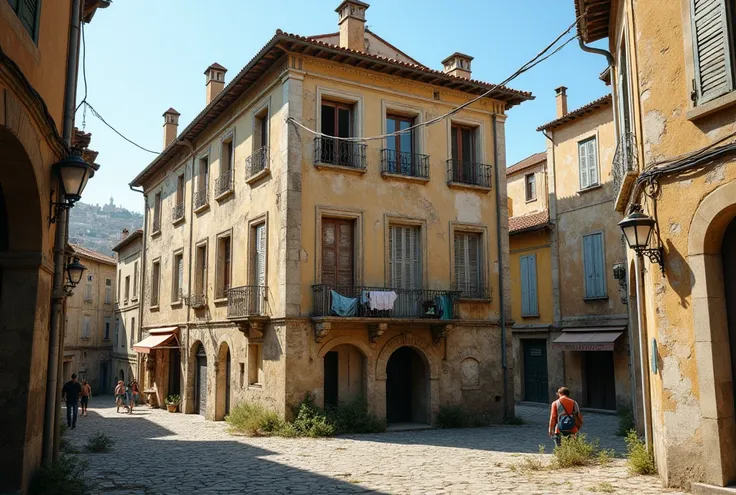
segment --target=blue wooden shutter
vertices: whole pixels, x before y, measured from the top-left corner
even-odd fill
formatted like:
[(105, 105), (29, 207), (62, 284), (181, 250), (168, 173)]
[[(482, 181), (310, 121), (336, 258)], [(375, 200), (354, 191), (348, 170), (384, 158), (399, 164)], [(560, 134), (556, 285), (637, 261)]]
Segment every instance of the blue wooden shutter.
[(537, 282), (536, 267), (536, 255), (520, 256), (522, 291), (522, 316), (538, 316)]
[(604, 258), (603, 252), (602, 233), (588, 235), (583, 237), (584, 245), (584, 258), (585, 280), (586, 298), (606, 297)]
[(728, 25), (728, 10), (726, 0), (691, 0), (691, 9), (693, 48), (695, 75), (695, 94), (697, 104), (701, 104), (733, 90), (732, 54), (730, 45), (731, 41)]

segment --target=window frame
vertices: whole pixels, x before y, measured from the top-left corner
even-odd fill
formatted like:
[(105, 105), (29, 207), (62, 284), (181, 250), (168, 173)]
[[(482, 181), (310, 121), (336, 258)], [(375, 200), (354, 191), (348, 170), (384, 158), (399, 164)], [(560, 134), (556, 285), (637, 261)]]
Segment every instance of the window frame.
[(315, 280), (318, 285), (323, 283), (322, 276), (322, 222), (323, 218), (331, 218), (349, 220), (354, 220), (354, 285), (361, 286), (363, 282), (364, 265), (363, 252), (364, 248), (363, 237), (364, 224), (363, 217), (363, 210), (344, 208), (337, 208), (326, 206), (316, 206), (315, 239), (316, 243), (315, 260)]
[(454, 286), (456, 279), (455, 252), (455, 233), (476, 234), (480, 236), (479, 251), (480, 260), (478, 264), (480, 275), (480, 297), (473, 297), (461, 296), (459, 300), (491, 301), (490, 275), (489, 271), (490, 267), (490, 253), (488, 247), (488, 225), (477, 223), (468, 223), (451, 221), (449, 227), (449, 250), (450, 280)]
[(150, 301), (150, 308), (155, 309), (159, 308), (161, 296), (161, 258), (159, 257), (152, 260), (151, 269), (151, 277), (152, 281)]
[[(231, 228), (216, 235), (215, 252), (215, 276), (214, 299), (215, 304), (227, 302), (227, 289), (232, 288), (233, 279), (232, 279), (234, 251), (234, 242), (233, 229)], [(225, 239), (229, 239), (230, 246), (229, 253), (229, 261), (222, 261), (227, 266), (220, 267), (221, 242)], [(222, 279), (225, 273), (226, 267), (230, 267), (227, 279), (229, 282), (229, 288), (224, 285), (221, 290), (220, 286), (224, 282)]]
[(108, 277), (105, 277), (105, 293), (104, 304), (112, 304), (113, 302), (113, 295), (112, 278)]
[[(248, 363), (247, 384), (248, 388), (253, 388), (262, 389), (264, 384), (265, 378), (263, 351), (263, 345), (260, 343), (248, 343), (247, 353)], [(255, 380), (253, 379), (255, 373)]]
[(125, 279), (124, 288), (124, 303), (126, 303), (127, 304), (130, 298), (129, 296), (130, 294), (130, 275), (126, 275)]
[[(584, 191), (596, 188), (601, 186), (601, 179), (599, 153), (598, 138), (597, 134), (592, 135), (577, 141), (578, 161), (579, 187), (579, 191)], [(583, 183), (583, 170), (580, 150), (582, 146), (586, 146), (586, 169), (587, 185)], [(587, 162), (589, 156), (587, 153), (587, 145), (592, 142), (594, 145), (594, 151), (593, 155), (595, 159), (595, 167), (591, 167)], [(596, 181), (594, 184), (590, 178), (590, 174), (591, 170), (595, 170), (596, 176)]]
[(268, 212), (251, 219), (248, 223), (248, 252), (247, 271), (248, 281), (247, 285), (252, 286), (258, 286), (258, 283), (255, 263), (257, 244), (257, 228), (262, 225), (265, 229), (265, 240), (264, 279), (264, 287), (268, 285), (269, 251), (269, 235)]
[[(179, 306), (183, 304), (185, 280), (184, 269), (184, 248), (179, 248), (172, 253), (172, 271), (171, 294), (171, 306)], [(181, 280), (179, 280), (179, 272), (177, 263), (177, 259), (181, 259)]]
[[(532, 202), (537, 200), (536, 179), (536, 173), (530, 173), (524, 175), (525, 194), (526, 202)], [(530, 194), (529, 186), (531, 185), (533, 190), (533, 194)]]
[[(193, 296), (202, 296), (207, 297), (208, 293), (209, 261), (209, 238), (204, 239), (199, 241), (195, 244), (194, 253), (195, 253), (194, 266), (195, 275), (193, 284), (194, 288)], [(204, 249), (204, 256), (200, 260), (200, 250)], [(201, 270), (200, 269), (200, 261), (202, 261)], [(202, 272), (200, 278), (200, 271)]]
[(9, 7), (14, 14), (15, 14), (23, 29), (29, 36), (36, 47), (38, 44), (40, 25), (40, 19), (43, 5), (42, 4), (42, 0), (37, 0), (35, 16), (33, 20), (34, 24), (32, 31), (24, 24), (21, 16), (26, 7), (24, 0), (16, 0), (17, 3), (14, 5), (8, 2)]
[(384, 214), (384, 287), (392, 287), (393, 281), (393, 277), (391, 267), (391, 244), (390, 239), (392, 227), (418, 227), (420, 247), (419, 253), (420, 259), (420, 267), (419, 271), (421, 279), (420, 290), (429, 281), (427, 269), (428, 260), (427, 247), (427, 220), (422, 218), (389, 214)]
[(134, 260), (133, 281), (133, 289), (131, 299), (132, 303), (138, 301), (138, 276), (139, 262)]

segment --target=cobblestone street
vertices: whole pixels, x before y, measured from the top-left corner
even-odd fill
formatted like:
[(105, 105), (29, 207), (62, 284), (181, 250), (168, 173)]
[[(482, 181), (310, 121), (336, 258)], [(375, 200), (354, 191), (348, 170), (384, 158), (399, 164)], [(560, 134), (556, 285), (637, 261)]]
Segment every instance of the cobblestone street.
[[(229, 435), (225, 423), (206, 422), (201, 416), (177, 414), (141, 407), (132, 415), (115, 413), (111, 397), (94, 397), (87, 417), (80, 418), (77, 428), (66, 433), (65, 438), (81, 450), (88, 437), (100, 431), (114, 439), (115, 445), (110, 453), (78, 455), (89, 460), (88, 475), (98, 483), (97, 492), (110, 494), (275, 493), (588, 493), (604, 491), (611, 493), (676, 493), (662, 489), (656, 477), (628, 476), (623, 460), (617, 459), (610, 466), (558, 471), (533, 472), (518, 469), (525, 455), (536, 455), (540, 443), (551, 449), (551, 443), (546, 436), (546, 408), (518, 407), (516, 412), (527, 420), (527, 425), (456, 430), (429, 430), (321, 439), (246, 438)], [(587, 413), (586, 430), (590, 438), (600, 438), (602, 447), (625, 451), (623, 440), (614, 435), (617, 417)]]

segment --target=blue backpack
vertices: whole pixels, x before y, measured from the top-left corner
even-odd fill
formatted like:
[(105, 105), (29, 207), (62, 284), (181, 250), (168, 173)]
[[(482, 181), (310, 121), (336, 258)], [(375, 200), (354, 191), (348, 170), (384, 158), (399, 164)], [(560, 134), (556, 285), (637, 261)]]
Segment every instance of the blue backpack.
[(557, 426), (560, 433), (572, 433), (574, 426), (575, 428), (574, 405), (573, 408), (573, 412), (569, 414), (560, 400), (557, 401), (558, 417), (558, 421)]

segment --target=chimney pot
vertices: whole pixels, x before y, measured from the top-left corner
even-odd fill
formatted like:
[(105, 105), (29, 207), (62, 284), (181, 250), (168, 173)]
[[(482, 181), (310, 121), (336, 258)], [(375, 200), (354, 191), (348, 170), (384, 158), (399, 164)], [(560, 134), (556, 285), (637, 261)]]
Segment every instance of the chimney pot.
[(335, 9), (339, 16), (339, 22), (338, 22), (340, 33), (339, 37), (340, 39), (339, 43), (340, 47), (358, 51), (365, 51), (365, 12), (369, 8), (369, 4), (356, 0), (345, 0)]
[(449, 75), (462, 78), (469, 79), (471, 78), (471, 65), (473, 58), (471, 56), (457, 52), (454, 53), (442, 61), (443, 67), (443, 72)]
[(225, 75), (227, 69), (218, 63), (214, 63), (206, 69), (204, 73), (206, 76), (206, 104), (208, 104), (217, 97), (224, 87)]
[(567, 90), (568, 88), (564, 86), (561, 86), (555, 89), (556, 93), (556, 114), (558, 119), (563, 117), (568, 114)]
[(129, 234), (129, 232), (127, 228), (124, 228), (121, 233), (121, 240), (127, 238)]
[(178, 122), (180, 114), (179, 112), (172, 108), (170, 108), (165, 112), (163, 114), (164, 120), (163, 129), (164, 127), (163, 142), (163, 147), (164, 149), (177, 137)]

